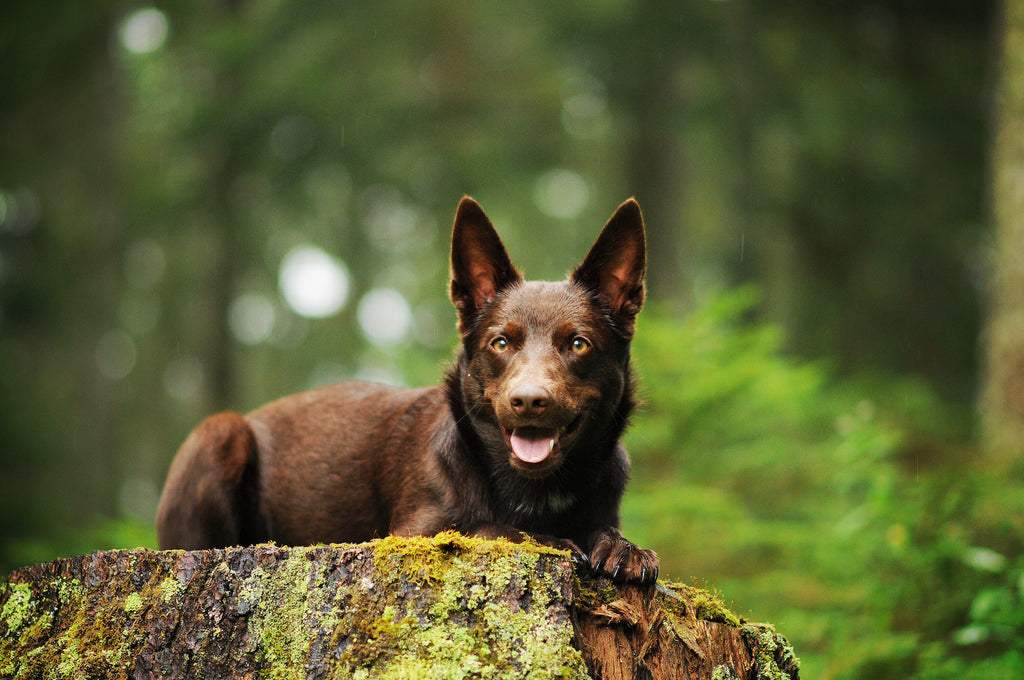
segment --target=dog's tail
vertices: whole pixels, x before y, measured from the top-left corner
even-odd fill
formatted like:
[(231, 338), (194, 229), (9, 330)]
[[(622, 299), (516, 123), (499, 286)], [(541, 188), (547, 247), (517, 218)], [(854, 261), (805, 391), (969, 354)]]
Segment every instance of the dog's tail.
[(240, 414), (225, 412), (207, 418), (187, 438), (172, 463), (157, 511), (156, 528), (160, 549), (205, 549), (231, 546), (261, 540), (256, 534), (265, 534), (257, 528), (258, 511), (256, 457), (255, 437), (246, 420)]

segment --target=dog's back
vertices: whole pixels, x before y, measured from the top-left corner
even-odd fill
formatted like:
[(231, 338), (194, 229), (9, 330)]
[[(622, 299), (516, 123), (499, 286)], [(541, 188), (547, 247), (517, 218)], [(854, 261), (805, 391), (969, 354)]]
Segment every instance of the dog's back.
[[(232, 413), (221, 413), (204, 421), (183, 445), (169, 473), (158, 515), (158, 538), (162, 547), (205, 548), (273, 539), (287, 545), (302, 545), (323, 542), (354, 542), (389, 535), (397, 518), (384, 510), (394, 508), (399, 492), (409, 493), (409, 474), (402, 488), (388, 482), (402, 469), (409, 471), (422, 464), (430, 435), (449, 412), (443, 387), (403, 390), (366, 382), (345, 382), (281, 398), (245, 416)], [(238, 489), (234, 499), (225, 499), (224, 489)]]

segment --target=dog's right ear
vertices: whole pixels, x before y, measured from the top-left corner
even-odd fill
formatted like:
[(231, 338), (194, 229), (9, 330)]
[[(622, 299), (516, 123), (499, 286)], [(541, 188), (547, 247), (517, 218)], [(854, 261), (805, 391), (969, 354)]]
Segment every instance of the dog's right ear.
[(453, 228), (451, 254), (451, 273), (450, 294), (459, 316), (459, 331), (464, 337), (473, 326), (481, 310), (505, 287), (522, 281), (522, 277), (513, 265), (496, 231), (480, 206), (472, 198), (465, 196), (458, 206)]
[(619, 322), (624, 336), (632, 338), (635, 319), (643, 304), (645, 295), (646, 247), (643, 218), (638, 203), (633, 199), (629, 199), (619, 206), (607, 223), (582, 264), (572, 274), (573, 280), (602, 299)]

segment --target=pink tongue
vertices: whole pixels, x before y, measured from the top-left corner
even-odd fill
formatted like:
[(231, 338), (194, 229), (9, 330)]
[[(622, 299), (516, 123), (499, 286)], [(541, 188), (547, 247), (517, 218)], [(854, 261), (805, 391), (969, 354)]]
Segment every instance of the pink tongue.
[(510, 439), (513, 452), (517, 458), (526, 463), (538, 463), (546, 459), (553, 448), (556, 432), (552, 430), (529, 427), (515, 429), (512, 433)]

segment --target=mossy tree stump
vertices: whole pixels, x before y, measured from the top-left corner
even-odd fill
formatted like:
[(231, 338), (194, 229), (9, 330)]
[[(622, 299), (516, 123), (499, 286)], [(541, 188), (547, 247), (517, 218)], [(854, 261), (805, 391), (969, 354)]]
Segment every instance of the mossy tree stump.
[(15, 570), (0, 591), (0, 677), (7, 678), (498, 678), (717, 678), (797, 678), (797, 663), (786, 641), (769, 626), (742, 622), (704, 591), (680, 585), (624, 586), (575, 574), (567, 554), (535, 545), (471, 539), (450, 532), (431, 538), (405, 539), (389, 538), (364, 544), (289, 548), (266, 545), (194, 552), (137, 550), (100, 552)]

